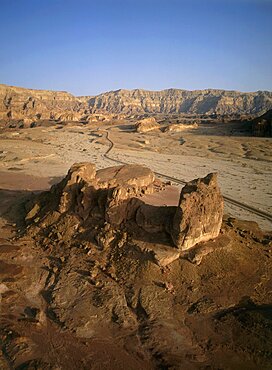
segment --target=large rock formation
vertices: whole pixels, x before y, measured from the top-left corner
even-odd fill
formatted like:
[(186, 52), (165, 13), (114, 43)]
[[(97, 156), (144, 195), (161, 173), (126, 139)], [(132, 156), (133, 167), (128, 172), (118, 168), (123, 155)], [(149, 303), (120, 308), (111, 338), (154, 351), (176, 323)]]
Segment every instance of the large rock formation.
[(75, 97), (71, 94), (67, 92), (58, 91), (36, 90), (10, 86), (0, 85), (0, 119), (17, 119), (30, 118), (34, 120), (39, 119), (58, 119), (63, 114), (68, 114), (72, 115), (77, 112), (83, 109), (83, 104)]
[(141, 120), (137, 121), (137, 122), (135, 125), (136, 132), (143, 133), (159, 129), (160, 126), (159, 125), (154, 117), (148, 117), (150, 118), (145, 118)]
[[(93, 164), (75, 164), (63, 181), (48, 192), (37, 195), (20, 193), (18, 197), (36, 197), (28, 210), (27, 227), (21, 225), (22, 207), (18, 203), (14, 209), (14, 194), (4, 191), (0, 198), (7, 212), (0, 219), (0, 297), (1, 301), (0, 320), (0, 369), (68, 369), (142, 370), (169, 369), (254, 369), (271, 370), (272, 315), (271, 296), (272, 260), (272, 233), (262, 232), (255, 223), (225, 217), (219, 237), (181, 253), (165, 235), (166, 229), (170, 230), (177, 208), (179, 191), (178, 187), (164, 187), (147, 168), (139, 166), (122, 166), (96, 171)], [(193, 205), (189, 209), (198, 211), (200, 189), (217, 190), (214, 174), (185, 187), (182, 197)], [(109, 200), (115, 199), (114, 205), (126, 203), (137, 211), (123, 223), (115, 226), (105, 220), (106, 211), (110, 209), (117, 215), (118, 209), (108, 208)], [(207, 206), (211, 199), (222, 201), (206, 193), (202, 200), (205, 212), (217, 209)], [(125, 189), (126, 199), (111, 197), (116, 189)], [(140, 196), (147, 187), (154, 192)], [(129, 199), (130, 189), (134, 189)]]
[(100, 170), (96, 172), (94, 163), (77, 163), (72, 166), (68, 172), (67, 176), (57, 185), (53, 186), (49, 192), (41, 195), (35, 205), (32, 205), (26, 217), (27, 220), (32, 220), (38, 216), (38, 222), (42, 218), (44, 226), (51, 224), (52, 218), (52, 214), (54, 214), (54, 222), (69, 215), (73, 215), (78, 225), (86, 220), (90, 223), (108, 222), (113, 227), (118, 226), (129, 219), (133, 218), (139, 205), (136, 200), (145, 194), (156, 192), (163, 188), (163, 184), (159, 180), (155, 180), (155, 177), (152, 171), (146, 167), (138, 165), (123, 165)]
[(174, 242), (181, 250), (186, 250), (201, 242), (216, 238), (219, 234), (223, 216), (223, 199), (217, 181), (217, 175), (212, 173), (203, 178), (194, 180), (189, 183), (182, 189), (179, 204), (173, 221), (173, 225), (171, 233)]
[(94, 112), (105, 111), (115, 113), (123, 113), (130, 114), (137, 113), (141, 114), (148, 113), (158, 113), (171, 114), (176, 113), (199, 114), (218, 114), (222, 115), (243, 114), (255, 114), (264, 112), (272, 108), (272, 93), (265, 91), (246, 93), (234, 91), (216, 90), (211, 89), (191, 91), (175, 89), (171, 89), (159, 91), (150, 91), (135, 89), (137, 90), (121, 90), (104, 93), (94, 97), (89, 100), (90, 109)]
[[(182, 190), (178, 207), (174, 206), (167, 206), (166, 185), (156, 178), (152, 171), (146, 167), (138, 165), (124, 165), (100, 170), (96, 172), (94, 163), (79, 163), (73, 165), (64, 179), (49, 192), (41, 195), (35, 203), (30, 206), (25, 220), (33, 226), (41, 225), (44, 230), (55, 228), (59, 234), (65, 233), (65, 237), (71, 237), (79, 227), (105, 247), (113, 240), (117, 229), (125, 229), (137, 236), (138, 231), (144, 239), (148, 239), (148, 235), (161, 233), (161, 238), (167, 240), (169, 250), (164, 253), (163, 259), (167, 261), (166, 254), (172, 262), (173, 249), (169, 235), (171, 234), (174, 245), (179, 248), (173, 252), (176, 260), (181, 252), (194, 246), (198, 243), (217, 237), (220, 229), (223, 215), (223, 201), (217, 183), (215, 174), (210, 174), (206, 178), (195, 180), (185, 186)], [(158, 193), (163, 203), (154, 203), (151, 195)], [(157, 252), (152, 251), (156, 260), (160, 262), (160, 257), (156, 257)], [(105, 232), (104, 225), (108, 225)]]
[(102, 114), (121, 114), (130, 115), (155, 114), (159, 113), (168, 114), (177, 114), (182, 113), (191, 114), (248, 115), (255, 115), (263, 113), (272, 108), (272, 93), (267, 91), (261, 91), (249, 93), (245, 93), (233, 91), (217, 90), (201, 90), (191, 91), (175, 89), (171, 89), (160, 91), (130, 90), (121, 90), (108, 92), (92, 97), (76, 97), (67, 92), (28, 89), (4, 85), (0, 85), (0, 119), (11, 119), (18, 120), (26, 118), (34, 120), (40, 119), (67, 120), (81, 120), (93, 113)]

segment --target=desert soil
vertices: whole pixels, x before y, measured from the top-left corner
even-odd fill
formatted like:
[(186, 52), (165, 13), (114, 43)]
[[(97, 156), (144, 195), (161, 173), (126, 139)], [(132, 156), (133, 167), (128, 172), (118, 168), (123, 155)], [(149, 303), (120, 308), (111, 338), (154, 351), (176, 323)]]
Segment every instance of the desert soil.
[[(226, 216), (218, 239), (207, 243), (194, 254), (181, 258), (164, 268), (145, 258), (138, 248), (146, 242), (133, 237), (123, 244), (123, 248), (100, 249), (94, 244), (82, 244), (71, 241), (64, 242), (54, 238), (45, 246), (44, 242), (28, 234), (20, 235), (24, 213), (22, 202), (37, 192), (48, 189), (63, 178), (73, 163), (89, 161), (95, 163), (98, 169), (116, 165), (116, 161), (145, 164), (155, 171), (186, 181), (216, 171), (224, 195), (271, 214), (272, 147), (270, 139), (249, 137), (235, 130), (235, 126), (212, 125), (188, 132), (170, 133), (154, 132), (139, 134), (131, 131), (131, 121), (121, 125), (85, 126), (73, 125), (2, 131), (0, 135), (1, 148), (0, 155), (0, 296), (1, 300), (0, 323), (0, 369), (13, 369), (69, 370), (78, 369), (250, 369), (271, 369), (272, 313), (272, 269), (271, 221), (226, 202), (224, 211), (233, 217)], [(175, 194), (169, 194), (171, 205), (178, 201)], [(238, 221), (235, 217), (244, 219), (250, 221)], [(262, 229), (252, 221), (257, 221)]]

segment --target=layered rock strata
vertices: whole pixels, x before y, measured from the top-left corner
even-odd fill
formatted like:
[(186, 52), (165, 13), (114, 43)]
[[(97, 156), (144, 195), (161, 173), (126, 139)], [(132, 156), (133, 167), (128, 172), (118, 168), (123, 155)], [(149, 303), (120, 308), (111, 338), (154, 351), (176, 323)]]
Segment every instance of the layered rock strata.
[(94, 97), (89, 100), (89, 106), (93, 112), (105, 111), (113, 113), (139, 114), (148, 113), (155, 114), (153, 113), (176, 114), (180, 113), (195, 114), (216, 114), (221, 115), (244, 114), (255, 114), (262, 113), (272, 108), (272, 92), (264, 91), (253, 92), (247, 93), (235, 91), (216, 90), (212, 89), (191, 91), (176, 89), (171, 89), (159, 91), (150, 91), (135, 89), (137, 90), (121, 90), (104, 93)]
[(9, 120), (21, 120), (25, 118), (36, 120), (55, 120), (92, 122), (94, 118), (93, 114), (100, 115), (127, 115), (131, 116), (135, 115), (156, 114), (178, 114), (185, 113), (189, 115), (201, 115), (205, 114), (210, 115), (232, 116), (237, 115), (255, 115), (262, 114), (272, 108), (272, 93), (267, 91), (261, 91), (246, 93), (234, 91), (216, 90), (211, 89), (190, 91), (177, 89), (171, 89), (159, 91), (133, 90), (120, 90), (108, 92), (92, 97), (76, 97), (67, 92), (61, 91), (36, 90), (4, 85), (0, 85), (0, 119)]
[(68, 115), (74, 119), (75, 112), (79, 112), (81, 109), (83, 113), (84, 108), (81, 102), (71, 94), (67, 92), (57, 91), (37, 90), (8, 86), (4, 85), (0, 85), (0, 119), (21, 119), (28, 118), (33, 120), (46, 119), (58, 119), (63, 115)]

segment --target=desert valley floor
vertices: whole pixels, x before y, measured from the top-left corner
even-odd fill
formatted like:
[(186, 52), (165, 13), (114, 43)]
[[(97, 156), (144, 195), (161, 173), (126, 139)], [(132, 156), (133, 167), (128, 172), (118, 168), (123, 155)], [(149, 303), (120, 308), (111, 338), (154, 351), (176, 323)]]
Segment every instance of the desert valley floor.
[[(204, 125), (188, 132), (164, 133), (159, 131), (144, 133), (136, 133), (131, 123), (127, 122), (119, 125), (96, 124), (86, 126), (71, 124), (65, 126), (39, 127), (30, 129), (8, 130), (0, 134), (1, 145), (0, 160), (0, 187), (4, 189), (23, 190), (44, 190), (64, 177), (71, 165), (76, 162), (93, 162), (98, 169), (125, 163), (133, 163), (144, 164), (154, 171), (180, 180), (187, 181), (203, 176), (211, 172), (217, 172), (223, 195), (268, 214), (272, 214), (272, 193), (271, 189), (272, 175), (272, 150), (271, 139), (246, 136), (235, 124), (216, 124)], [(249, 211), (226, 200), (225, 205), (225, 212), (235, 217), (258, 222), (263, 229), (271, 230), (272, 226), (270, 219)]]
[[(1, 301), (0, 322), (0, 368), (21, 370), (130, 369), (240, 370), (271, 369), (272, 354), (271, 349), (272, 333), (271, 316), (272, 278), (272, 232), (272, 151), (271, 138), (251, 137), (242, 126), (234, 123), (223, 124), (207, 124), (180, 132), (164, 132), (157, 130), (146, 133), (135, 132), (132, 119), (113, 124), (102, 122), (84, 125), (71, 122), (64, 124), (56, 123), (30, 128), (5, 128), (0, 131), (0, 294)], [(50, 208), (53, 195), (44, 206), (49, 210), (44, 222), (32, 215), (40, 211), (37, 204), (22, 213), (22, 204), (62, 180), (74, 162), (92, 162), (97, 170), (126, 163), (147, 165), (161, 180), (182, 188), (185, 182), (217, 172), (219, 184), (224, 197), (225, 215), (219, 236), (180, 258), (174, 256), (175, 251), (166, 236), (147, 235), (130, 225), (131, 229), (114, 230), (108, 225), (82, 225), (82, 234), (76, 232), (74, 215), (69, 213), (59, 222), (54, 221), (55, 214)], [(179, 190), (165, 198), (165, 205), (177, 206), (179, 199)], [(26, 224), (21, 223), (27, 212), (28, 217)], [(157, 252), (162, 254), (157, 260), (153, 258)]]

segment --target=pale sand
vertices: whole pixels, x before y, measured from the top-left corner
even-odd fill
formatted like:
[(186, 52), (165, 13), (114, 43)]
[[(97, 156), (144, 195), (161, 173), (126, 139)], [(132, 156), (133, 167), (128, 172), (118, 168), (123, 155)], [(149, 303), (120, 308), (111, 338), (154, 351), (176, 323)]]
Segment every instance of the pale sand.
[[(105, 126), (90, 125), (83, 127), (66, 127), (62, 129), (50, 128), (41, 128), (25, 129), (17, 131), (8, 131), (0, 135), (0, 188), (19, 190), (42, 190), (48, 188), (66, 174), (70, 166), (75, 162), (89, 161), (95, 163), (98, 169), (117, 164), (104, 156), (109, 146), (105, 130), (109, 130), (109, 137), (115, 145), (108, 155), (112, 158), (128, 163), (139, 163), (144, 164), (154, 170), (182, 180), (188, 181), (205, 175), (210, 172), (218, 172), (219, 180), (223, 194), (244, 203), (272, 214), (272, 141), (268, 138), (255, 138), (244, 136), (229, 136), (230, 131), (228, 126), (219, 125), (215, 127), (200, 128), (190, 132), (170, 133), (152, 132), (145, 134), (140, 134), (129, 131), (129, 127), (123, 126)], [(225, 203), (225, 212), (236, 217), (256, 221), (263, 229), (272, 230), (272, 223), (243, 209)]]

